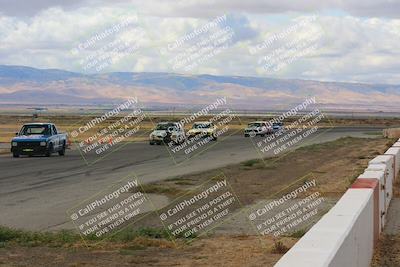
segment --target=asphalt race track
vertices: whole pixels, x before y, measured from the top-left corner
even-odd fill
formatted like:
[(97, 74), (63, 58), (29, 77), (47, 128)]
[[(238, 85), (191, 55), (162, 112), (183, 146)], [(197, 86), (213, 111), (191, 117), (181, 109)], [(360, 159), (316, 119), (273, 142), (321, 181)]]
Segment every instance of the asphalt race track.
[[(259, 155), (250, 139), (235, 135), (213, 143), (213, 147), (194, 157), (188, 159), (183, 155), (178, 155), (174, 161), (165, 146), (151, 146), (146, 142), (131, 143), (101, 160), (91, 165), (87, 165), (77, 149), (67, 150), (66, 157), (61, 157), (55, 154), (50, 158), (42, 157), (30, 157), (12, 158), (11, 154), (0, 155), (0, 225), (37, 230), (51, 230), (63, 228), (73, 228), (72, 224), (66, 215), (66, 211), (81, 201), (111, 185), (129, 174), (135, 173), (142, 183), (165, 179), (193, 172), (198, 172), (259, 157)], [(322, 129), (313, 136), (306, 139), (304, 144), (319, 143), (334, 140), (343, 136), (366, 137), (372, 137), (365, 132), (375, 132), (383, 129), (360, 127), (352, 128), (344, 127), (326, 130)], [(175, 162), (181, 163), (177, 166)]]

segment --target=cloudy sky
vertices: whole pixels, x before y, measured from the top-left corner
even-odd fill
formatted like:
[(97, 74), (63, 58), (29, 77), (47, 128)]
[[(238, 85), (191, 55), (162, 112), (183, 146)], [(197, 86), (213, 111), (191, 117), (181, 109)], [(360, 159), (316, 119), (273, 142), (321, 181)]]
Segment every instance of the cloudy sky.
[(270, 0), (150, 0), (146, 1), (128, 0), (103, 1), (99, 0), (31, 0), (0, 0), (0, 64), (28, 66), (42, 68), (56, 68), (85, 73), (117, 71), (152, 72), (173, 72), (187, 74), (206, 74), (252, 76), (375, 83), (400, 84), (400, 1), (396, 0), (305, 0)]

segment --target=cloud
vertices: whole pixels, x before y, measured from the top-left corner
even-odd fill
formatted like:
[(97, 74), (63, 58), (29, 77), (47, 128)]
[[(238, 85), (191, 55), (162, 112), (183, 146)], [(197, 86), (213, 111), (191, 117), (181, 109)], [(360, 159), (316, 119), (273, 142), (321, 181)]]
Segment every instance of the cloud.
[[(72, 9), (57, 7), (47, 9), (30, 18), (0, 16), (0, 64), (24, 65), (42, 68), (58, 68), (81, 72), (87, 71), (80, 62), (86, 58), (92, 56), (99, 49), (117, 40), (138, 40), (140, 47), (134, 53), (124, 54), (110, 47), (105, 51), (111, 56), (112, 62), (101, 71), (137, 71), (160, 72), (182, 72), (172, 68), (171, 60), (186, 51), (203, 37), (197, 37), (174, 50), (161, 53), (160, 51), (221, 15), (223, 10), (228, 11), (243, 6), (243, 11), (256, 9), (256, 3), (251, 0), (247, 5), (235, 0), (229, 2), (219, 1), (213, 9), (218, 15), (211, 17), (174, 17), (179, 13), (190, 8), (196, 1), (189, 0), (161, 5), (155, 9), (153, 0), (145, 3), (142, 12), (152, 8), (161, 12), (168, 10), (175, 12), (168, 17), (139, 14), (137, 22), (96, 42), (94, 46), (74, 54), (70, 52), (79, 45), (119, 23), (125, 18), (133, 18), (136, 12), (134, 7), (105, 6), (83, 7)], [(281, 14), (279, 20), (272, 16), (260, 16), (249, 13), (237, 13), (233, 12), (226, 15), (226, 21), (219, 27), (230, 26), (234, 32), (234, 41), (220, 53), (207, 59), (187, 73), (199, 74), (204, 73), (220, 75), (265, 76), (280, 78), (297, 78), (323, 80), (353, 81), (379, 83), (400, 83), (400, 76), (398, 71), (400, 67), (398, 45), (400, 41), (400, 19), (360, 18), (352, 16), (331, 16), (326, 14), (319, 16), (317, 20), (291, 34), (278, 45), (289, 51), (285, 44), (300, 37), (308, 37), (310, 29), (323, 29), (323, 34), (316, 42), (316, 49), (289, 64), (278, 72), (268, 72), (262, 69), (258, 63), (260, 58), (272, 52), (272, 47), (254, 55), (249, 53), (249, 48), (261, 43), (273, 35), (280, 32), (310, 16), (302, 13), (298, 16)], [(139, 38), (133, 29), (143, 28), (146, 34)], [(258, 8), (262, 10), (266, 6), (268, 1), (264, 1)], [(209, 5), (212, 1), (207, 0), (200, 5)], [(95, 72), (92, 67), (88, 72)], [(280, 1), (283, 6), (286, 1)]]
[(298, 0), (294, 5), (292, 0), (282, 0), (278, 1), (274, 0), (249, 0), (245, 1), (239, 0), (171, 0), (167, 1), (161, 0), (144, 1), (140, 0), (115, 0), (111, 2), (104, 0), (37, 0), (33, 1), (19, 0), (0, 0), (0, 5), (2, 9), (0, 13), (7, 16), (33, 16), (49, 8), (59, 7), (65, 10), (71, 10), (78, 9), (82, 7), (117, 6), (117, 5), (126, 6), (134, 5), (139, 9), (146, 14), (166, 17), (170, 16), (183, 17), (213, 17), (223, 13), (228, 13), (245, 12), (249, 14), (269, 14), (291, 12), (317, 12), (327, 10), (333, 10), (337, 9), (355, 16), (396, 18), (400, 17), (400, 2), (392, 0), (348, 0), (344, 1), (340, 0), (328, 0), (324, 1), (316, 0)]
[(232, 28), (235, 34), (233, 40), (231, 41), (236, 42), (250, 40), (254, 39), (258, 36), (258, 32), (253, 28), (252, 27), (249, 20), (246, 16), (242, 15), (230, 14), (227, 17), (226, 21), (226, 25)]

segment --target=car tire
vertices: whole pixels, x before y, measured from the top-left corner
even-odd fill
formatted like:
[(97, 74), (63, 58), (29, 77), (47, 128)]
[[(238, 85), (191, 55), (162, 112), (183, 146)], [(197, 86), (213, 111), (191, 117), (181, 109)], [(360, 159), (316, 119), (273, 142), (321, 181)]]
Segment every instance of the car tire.
[(260, 134), (261, 137), (265, 137), (265, 134)]
[(66, 149), (65, 144), (64, 142), (62, 149), (59, 151), (58, 152), (59, 156), (64, 156), (65, 154)]
[(50, 143), (48, 149), (45, 154), (46, 157), (50, 157), (52, 153), (53, 149), (53, 145), (51, 144)]
[(247, 134), (245, 134), (244, 137), (249, 137), (249, 135)]
[(14, 152), (13, 155), (14, 158), (18, 158), (19, 156), (19, 154)]
[(149, 143), (150, 145), (154, 145), (154, 142), (150, 141)]

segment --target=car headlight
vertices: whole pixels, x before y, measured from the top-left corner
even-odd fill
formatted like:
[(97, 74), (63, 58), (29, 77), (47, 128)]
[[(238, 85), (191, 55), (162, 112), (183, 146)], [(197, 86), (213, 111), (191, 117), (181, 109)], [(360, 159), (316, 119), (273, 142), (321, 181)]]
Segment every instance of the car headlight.
[(40, 146), (46, 146), (46, 142), (42, 141), (41, 143), (40, 141)]
[(12, 146), (17, 146), (17, 142), (12, 142)]

